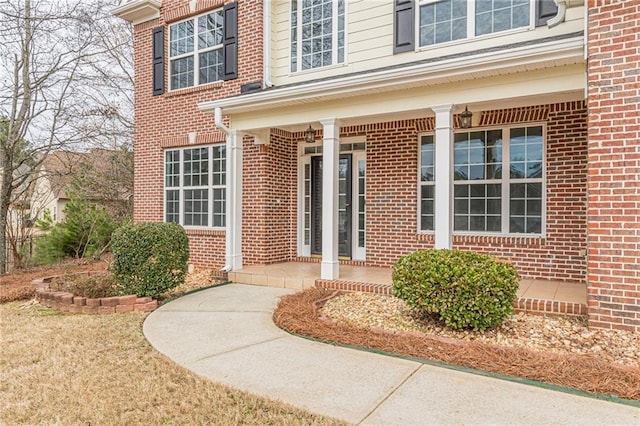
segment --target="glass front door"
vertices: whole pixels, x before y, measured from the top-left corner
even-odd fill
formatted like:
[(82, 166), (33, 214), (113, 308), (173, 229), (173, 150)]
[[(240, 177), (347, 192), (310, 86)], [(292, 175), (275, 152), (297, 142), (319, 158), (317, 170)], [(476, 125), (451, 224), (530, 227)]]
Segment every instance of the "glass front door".
[[(339, 256), (352, 258), (352, 233), (353, 214), (352, 205), (353, 201), (352, 186), (353, 177), (352, 166), (352, 154), (340, 154), (338, 170), (338, 234)], [(311, 237), (311, 254), (321, 255), (322, 251), (322, 156), (315, 156), (311, 158), (311, 177), (310, 181), (311, 215), (310, 231)]]

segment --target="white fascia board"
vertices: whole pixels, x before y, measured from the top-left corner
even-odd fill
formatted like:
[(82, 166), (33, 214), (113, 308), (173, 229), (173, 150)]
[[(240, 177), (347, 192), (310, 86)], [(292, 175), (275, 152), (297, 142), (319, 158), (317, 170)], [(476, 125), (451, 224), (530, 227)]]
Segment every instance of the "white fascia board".
[(160, 17), (160, 9), (162, 5), (161, 0), (124, 0), (120, 5), (111, 11), (112, 14), (129, 22), (135, 25), (151, 20), (156, 19)]
[(328, 80), (315, 81), (310, 83), (274, 89), (242, 96), (220, 99), (201, 103), (197, 106), (201, 111), (213, 113), (216, 108), (222, 108), (226, 114), (253, 111), (288, 105), (293, 101), (315, 101), (333, 97), (344, 97), (362, 94), (373, 89), (392, 90), (418, 85), (427, 86), (430, 81), (485, 72), (489, 75), (494, 71), (525, 65), (571, 59), (577, 63), (584, 61), (583, 55), (584, 43), (583, 36), (573, 38), (553, 41), (537, 45), (529, 45), (507, 50), (453, 58), (435, 62), (412, 64), (406, 66)]

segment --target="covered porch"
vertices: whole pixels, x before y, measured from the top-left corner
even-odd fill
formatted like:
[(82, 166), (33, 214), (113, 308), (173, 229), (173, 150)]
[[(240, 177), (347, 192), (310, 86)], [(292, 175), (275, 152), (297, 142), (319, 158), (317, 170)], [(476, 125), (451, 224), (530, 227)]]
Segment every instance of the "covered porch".
[[(391, 294), (391, 268), (363, 266), (344, 264), (340, 265), (340, 279), (328, 280), (321, 278), (321, 264), (317, 262), (286, 262), (266, 265), (247, 266), (239, 270), (233, 271), (228, 274), (229, 280), (236, 283), (259, 285), (287, 288), (299, 290), (316, 287), (346, 291), (359, 291), (383, 294)], [(574, 315), (587, 315), (587, 289), (585, 283), (559, 281), (524, 279), (520, 283), (515, 304), (516, 311), (537, 314)]]
[[(490, 253), (511, 260), (525, 278), (583, 281), (585, 277), (585, 256), (586, 128), (582, 52), (571, 49), (569, 61), (542, 60), (538, 68), (505, 63), (504, 73), (469, 68), (455, 81), (440, 78), (429, 66), (412, 81), (403, 78), (356, 83), (339, 79), (287, 86), (199, 104), (200, 110), (214, 114), (216, 125), (227, 134), (226, 270), (243, 277), (250, 265), (266, 265), (305, 258), (314, 263), (323, 281), (352, 281), (343, 259), (376, 267), (387, 267), (405, 253), (426, 248), (456, 248)], [(278, 285), (279, 280), (289, 280), (293, 289), (315, 285), (316, 277), (303, 275), (301, 282), (285, 274), (278, 279), (266, 273), (250, 278), (256, 284)], [(464, 112), (470, 120), (461, 120)]]

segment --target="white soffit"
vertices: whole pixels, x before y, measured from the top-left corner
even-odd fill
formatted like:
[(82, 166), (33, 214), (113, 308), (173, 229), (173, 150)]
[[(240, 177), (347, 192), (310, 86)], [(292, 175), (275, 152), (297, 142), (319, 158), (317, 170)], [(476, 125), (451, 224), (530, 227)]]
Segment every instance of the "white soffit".
[(292, 86), (287, 86), (246, 95), (204, 102), (197, 105), (201, 111), (213, 113), (214, 108), (220, 107), (227, 114), (248, 112), (305, 103), (323, 101), (367, 94), (394, 91), (408, 88), (430, 86), (468, 80), (562, 66), (583, 63), (583, 36), (552, 41), (535, 45), (527, 45), (501, 51), (452, 58), (436, 62), (420, 63), (332, 79), (315, 81)]
[(125, 20), (130, 22), (135, 25), (151, 20), (156, 19), (160, 17), (160, 9), (163, 3), (159, 0), (123, 0), (121, 5), (112, 10), (112, 14)]

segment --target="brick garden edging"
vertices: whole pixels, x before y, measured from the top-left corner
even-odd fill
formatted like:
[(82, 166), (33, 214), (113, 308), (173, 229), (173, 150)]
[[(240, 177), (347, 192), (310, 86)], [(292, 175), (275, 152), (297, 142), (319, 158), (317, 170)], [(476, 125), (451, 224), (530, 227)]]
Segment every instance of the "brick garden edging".
[(158, 301), (148, 297), (138, 297), (135, 295), (131, 295), (96, 298), (90, 298), (78, 296), (68, 292), (50, 290), (48, 284), (55, 276), (37, 279), (31, 282), (36, 286), (36, 299), (43, 305), (57, 310), (61, 312), (92, 314), (103, 314), (137, 312), (150, 312), (154, 310), (158, 307)]

